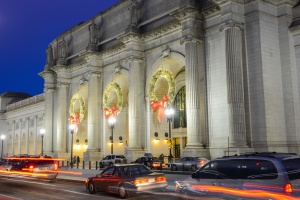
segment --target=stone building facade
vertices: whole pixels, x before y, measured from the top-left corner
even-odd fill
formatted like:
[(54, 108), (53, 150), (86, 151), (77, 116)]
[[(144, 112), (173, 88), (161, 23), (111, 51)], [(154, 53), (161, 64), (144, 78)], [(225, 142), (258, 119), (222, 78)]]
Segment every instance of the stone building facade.
[[(120, 2), (89, 20), (79, 24), (60, 35), (50, 43), (46, 53), (47, 61), (43, 71), (38, 74), (45, 79), (44, 94), (44, 101), (39, 104), (40, 109), (35, 116), (42, 116), (42, 126), (46, 129), (43, 148), (44, 154), (69, 159), (72, 145), (75, 154), (86, 160), (98, 160), (111, 152), (111, 138), (113, 134), (113, 153), (125, 154), (129, 161), (149, 152), (156, 156), (161, 154), (168, 155), (170, 146), (173, 157), (194, 155), (212, 158), (225, 155), (253, 151), (274, 151), (299, 153), (300, 133), (300, 109), (299, 105), (300, 73), (300, 7), (299, 0), (126, 0)], [(15, 127), (12, 112), (7, 108), (5, 121), (11, 138), (16, 138), (23, 131)], [(7, 153), (26, 153), (16, 145), (15, 139), (7, 143)], [(165, 109), (170, 106), (174, 108), (175, 113), (170, 123), (163, 115)], [(116, 121), (112, 130), (108, 123), (109, 117), (104, 111), (115, 116)], [(72, 123), (76, 125), (73, 144), (71, 144), (71, 134), (68, 126)], [(30, 105), (21, 109), (31, 110)], [(29, 131), (23, 136), (28, 138)]]

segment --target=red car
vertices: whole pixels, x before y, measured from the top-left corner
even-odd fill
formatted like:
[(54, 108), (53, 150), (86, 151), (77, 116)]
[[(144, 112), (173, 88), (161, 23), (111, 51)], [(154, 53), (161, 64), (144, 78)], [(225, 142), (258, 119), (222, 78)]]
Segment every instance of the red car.
[(118, 194), (122, 198), (126, 198), (130, 194), (135, 194), (141, 192), (156, 190), (164, 190), (167, 186), (166, 176), (162, 173), (157, 173), (152, 171), (147, 167), (141, 164), (120, 164), (118, 165), (110, 166), (103, 170), (102, 173), (98, 174), (94, 177), (91, 177), (86, 180), (86, 187), (88, 191), (92, 194), (98, 192), (106, 192)]

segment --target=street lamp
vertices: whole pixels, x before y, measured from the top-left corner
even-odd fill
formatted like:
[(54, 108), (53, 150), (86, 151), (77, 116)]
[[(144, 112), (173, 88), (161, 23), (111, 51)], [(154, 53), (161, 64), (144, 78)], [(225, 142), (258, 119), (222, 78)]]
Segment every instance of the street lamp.
[(111, 129), (111, 154), (113, 154), (113, 133), (114, 125), (116, 121), (116, 118), (112, 116), (112, 117), (109, 118), (108, 122)]
[(41, 154), (43, 157), (43, 140), (45, 132), (45, 129), (40, 129), (40, 134), (42, 139), (42, 143)]
[(70, 124), (69, 127), (71, 134), (71, 162), (70, 165), (72, 169), (73, 167), (73, 138), (74, 128), (75, 128), (74, 124)]
[(5, 135), (1, 135), (2, 144), (1, 153), (1, 160), (3, 156), (3, 142), (5, 138)]
[[(167, 121), (169, 124), (169, 139), (170, 143), (172, 141), (171, 132), (171, 125), (172, 119), (174, 112), (174, 110), (170, 107), (166, 109), (165, 112), (165, 113), (167, 117)], [(172, 146), (170, 146), (174, 144), (171, 143), (169, 147), (169, 163), (173, 157), (172, 154)]]

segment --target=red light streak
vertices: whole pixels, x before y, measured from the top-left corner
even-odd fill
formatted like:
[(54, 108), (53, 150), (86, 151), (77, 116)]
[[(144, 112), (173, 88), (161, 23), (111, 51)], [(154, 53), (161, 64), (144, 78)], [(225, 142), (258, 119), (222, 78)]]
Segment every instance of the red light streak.
[(209, 191), (215, 193), (223, 193), (232, 195), (237, 196), (249, 197), (256, 198), (270, 198), (276, 200), (300, 200), (300, 198), (297, 198), (282, 194), (278, 193), (265, 191), (261, 190), (240, 190), (228, 188), (221, 187), (215, 186), (197, 186), (193, 185), (192, 188), (197, 189), (203, 191)]

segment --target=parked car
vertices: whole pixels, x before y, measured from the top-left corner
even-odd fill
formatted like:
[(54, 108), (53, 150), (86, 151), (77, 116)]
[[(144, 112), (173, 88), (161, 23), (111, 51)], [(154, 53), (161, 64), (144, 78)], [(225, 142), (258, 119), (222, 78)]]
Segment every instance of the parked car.
[(215, 159), (207, 163), (201, 168), (195, 172), (186, 180), (176, 182), (176, 187), (175, 191), (184, 199), (191, 199), (202, 197), (220, 197), (226, 199), (238, 199), (242, 198), (253, 199), (295, 199), (295, 197), (300, 197), (300, 156), (295, 154), (281, 153), (269, 152), (271, 153), (249, 153), (241, 155), (231, 156)]
[(151, 169), (156, 168), (165, 167), (165, 163), (157, 158), (158, 157), (151, 157), (143, 156), (141, 157), (136, 160), (130, 163), (136, 163), (143, 164)]
[(31, 155), (24, 154), (20, 155), (12, 156), (4, 158), (4, 161), (0, 164), (0, 169), (4, 171), (1, 172), (7, 174), (5, 175), (13, 174), (17, 174), (21, 176), (28, 176), (36, 178), (40, 178), (44, 179), (55, 180), (58, 174), (58, 166), (54, 159), (52, 157), (48, 156), (43, 156)]
[(127, 160), (124, 155), (112, 154), (110, 155), (108, 155), (101, 160), (99, 164), (100, 168), (103, 168), (107, 166), (111, 166), (115, 164), (122, 164), (120, 163), (126, 164), (127, 162)]
[(121, 198), (124, 198), (131, 194), (135, 194), (141, 192), (156, 190), (164, 190), (167, 186), (166, 176), (162, 173), (157, 173), (152, 171), (147, 167), (141, 164), (116, 164), (116, 165), (108, 167), (94, 177), (91, 177), (86, 180), (86, 187), (88, 191), (92, 194), (98, 192), (105, 192), (114, 193), (118, 194)]
[(209, 161), (209, 160), (205, 158), (200, 158), (195, 156), (191, 156), (189, 157), (184, 157), (182, 158), (178, 161), (173, 163), (169, 163), (170, 166), (172, 171), (182, 170), (183, 171), (190, 170), (195, 171)]

